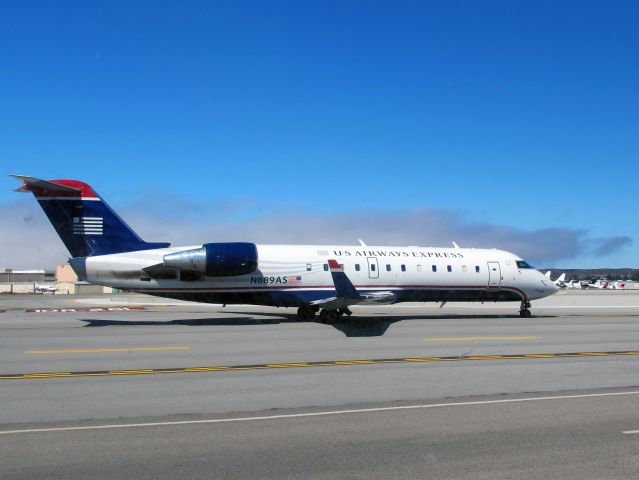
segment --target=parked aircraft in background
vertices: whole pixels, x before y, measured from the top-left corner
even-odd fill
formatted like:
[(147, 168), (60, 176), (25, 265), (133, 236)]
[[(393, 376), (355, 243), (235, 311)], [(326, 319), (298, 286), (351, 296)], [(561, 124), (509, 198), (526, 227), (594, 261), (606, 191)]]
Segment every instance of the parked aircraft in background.
[(495, 249), (375, 246), (357, 245), (259, 245), (247, 242), (216, 243), (172, 248), (169, 243), (149, 243), (144, 241), (116, 214), (88, 184), (73, 180), (42, 180), (32, 177), (13, 175), (24, 184), (17, 191), (32, 192), (72, 256), (69, 262), (80, 279), (97, 284), (164, 297), (209, 303), (266, 305), (298, 308), (299, 319), (311, 320), (319, 310), (321, 321), (334, 322), (343, 314), (350, 315), (350, 305), (391, 304), (402, 302), (485, 302), (520, 301), (520, 316), (530, 317), (530, 301), (556, 293), (557, 286), (515, 254)]
[[(557, 279), (552, 282), (558, 287), (561, 288), (566, 288), (566, 274), (562, 273)], [(551, 278), (551, 271), (547, 271), (545, 275), (548, 279), (552, 281)]]
[(618, 280), (613, 282), (607, 279), (595, 278), (589, 281), (581, 281), (571, 280), (565, 283), (566, 288), (577, 289), (626, 289), (628, 282), (622, 280)]
[(54, 284), (36, 284), (35, 287), (35, 291), (38, 293), (53, 293), (57, 291), (57, 289)]
[(606, 278), (599, 278), (597, 279), (593, 279), (588, 285), (589, 288), (606, 289), (624, 289), (626, 286), (626, 282), (621, 280), (613, 281)]
[(571, 289), (580, 289), (585, 288), (582, 283), (582, 282), (574, 280), (571, 280), (565, 283), (565, 287)]

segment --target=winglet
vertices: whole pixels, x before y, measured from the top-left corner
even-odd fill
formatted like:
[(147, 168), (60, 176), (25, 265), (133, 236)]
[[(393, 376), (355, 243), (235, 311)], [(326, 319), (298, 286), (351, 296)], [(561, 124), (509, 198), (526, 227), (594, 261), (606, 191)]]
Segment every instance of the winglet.
[(331, 259), (329, 260), (328, 261), (329, 267), (331, 272), (344, 272), (343, 266), (339, 264), (336, 260), (332, 259)]

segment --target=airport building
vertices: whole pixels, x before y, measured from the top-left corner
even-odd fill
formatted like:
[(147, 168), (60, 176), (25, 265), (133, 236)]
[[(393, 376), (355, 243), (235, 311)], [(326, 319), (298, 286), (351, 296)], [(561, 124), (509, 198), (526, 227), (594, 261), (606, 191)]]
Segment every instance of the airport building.
[(83, 281), (79, 281), (77, 276), (69, 264), (61, 264), (56, 267), (56, 294), (89, 294), (110, 293), (114, 293), (112, 288), (88, 283)]
[(33, 270), (14, 270), (7, 268), (0, 268), (0, 294), (50, 293), (61, 294), (84, 294), (119, 293), (111, 288), (92, 284), (83, 281), (79, 281), (76, 274), (68, 264), (57, 265), (55, 272), (48, 272), (43, 269)]

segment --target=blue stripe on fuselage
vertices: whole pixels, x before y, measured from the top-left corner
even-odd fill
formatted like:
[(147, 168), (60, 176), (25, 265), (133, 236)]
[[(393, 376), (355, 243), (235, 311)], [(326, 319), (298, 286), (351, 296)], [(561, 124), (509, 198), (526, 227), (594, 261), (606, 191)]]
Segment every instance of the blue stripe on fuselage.
[[(147, 289), (130, 289), (134, 291), (169, 298), (207, 303), (234, 304), (246, 304), (287, 307), (296, 307), (336, 296), (336, 292), (331, 289), (300, 289), (278, 290), (266, 289), (250, 291), (237, 291), (233, 292), (181, 290)], [(492, 289), (425, 289), (395, 289), (385, 290), (393, 293), (397, 299), (396, 303), (403, 302), (481, 301), (521, 301), (523, 293), (514, 288)], [(366, 295), (370, 291), (360, 290), (361, 295)], [(370, 292), (378, 292), (378, 290), (371, 290)]]

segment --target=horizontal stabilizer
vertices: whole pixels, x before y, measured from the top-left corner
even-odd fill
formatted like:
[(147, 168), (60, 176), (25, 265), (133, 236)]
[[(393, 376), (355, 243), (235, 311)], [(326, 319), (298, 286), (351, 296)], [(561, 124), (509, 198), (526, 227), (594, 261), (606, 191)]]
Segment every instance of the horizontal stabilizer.
[(19, 192), (30, 192), (36, 189), (69, 193), (73, 192), (79, 194), (81, 193), (81, 189), (44, 180), (29, 176), (17, 175), (12, 174), (11, 176), (22, 182), (22, 186), (15, 190)]

